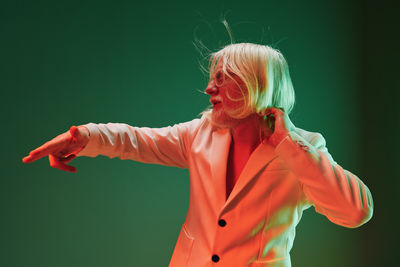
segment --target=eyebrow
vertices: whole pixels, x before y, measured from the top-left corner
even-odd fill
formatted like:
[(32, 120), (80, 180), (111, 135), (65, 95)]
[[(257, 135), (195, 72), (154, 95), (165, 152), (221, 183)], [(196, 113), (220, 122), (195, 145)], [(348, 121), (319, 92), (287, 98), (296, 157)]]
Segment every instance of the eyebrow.
[(237, 78), (235, 77), (240, 78), (239, 75), (236, 74), (230, 71), (227, 71), (227, 73), (233, 78)]

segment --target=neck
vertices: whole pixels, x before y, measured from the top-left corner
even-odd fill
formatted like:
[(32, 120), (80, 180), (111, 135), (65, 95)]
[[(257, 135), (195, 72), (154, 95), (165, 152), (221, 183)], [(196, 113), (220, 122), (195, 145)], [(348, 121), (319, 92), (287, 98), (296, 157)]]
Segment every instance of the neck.
[(245, 146), (251, 148), (251, 150), (255, 149), (261, 142), (262, 138), (261, 129), (260, 130), (261, 124), (261, 118), (255, 114), (253, 114), (248, 117), (242, 120), (237, 124), (233, 127), (231, 129), (232, 138), (232, 142), (236, 145), (241, 146)]

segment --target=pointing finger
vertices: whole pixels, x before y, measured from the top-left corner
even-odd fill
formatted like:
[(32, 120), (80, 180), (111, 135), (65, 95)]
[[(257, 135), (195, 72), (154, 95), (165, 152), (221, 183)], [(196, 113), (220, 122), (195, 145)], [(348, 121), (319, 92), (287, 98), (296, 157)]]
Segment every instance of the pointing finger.
[(23, 163), (31, 163), (45, 156), (46, 156), (46, 155), (42, 153), (41, 155), (38, 151), (33, 150), (35, 151), (31, 151), (28, 156), (26, 156), (22, 159)]
[(64, 133), (43, 144), (43, 145), (31, 151), (28, 156), (24, 157), (23, 160), (24, 163), (31, 163), (54, 152), (54, 151), (61, 150), (62, 146), (63, 148), (68, 139), (69, 133)]
[(43, 157), (48, 155), (50, 153), (51, 149), (44, 145), (38, 148), (37, 148), (29, 153), (29, 155), (23, 158), (23, 162), (26, 163), (30, 163), (35, 161)]

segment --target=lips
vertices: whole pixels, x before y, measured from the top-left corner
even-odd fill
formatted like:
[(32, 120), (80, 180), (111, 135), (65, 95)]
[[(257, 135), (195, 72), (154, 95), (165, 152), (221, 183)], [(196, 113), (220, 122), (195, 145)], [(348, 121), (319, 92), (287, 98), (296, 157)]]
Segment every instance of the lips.
[(217, 104), (223, 103), (219, 100), (215, 99), (210, 99), (210, 103), (214, 106), (219, 105)]

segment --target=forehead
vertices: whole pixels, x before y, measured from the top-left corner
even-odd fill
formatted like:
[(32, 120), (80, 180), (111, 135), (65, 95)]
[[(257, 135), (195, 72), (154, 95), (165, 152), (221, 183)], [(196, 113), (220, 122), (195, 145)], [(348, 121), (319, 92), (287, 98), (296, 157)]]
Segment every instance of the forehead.
[(224, 75), (225, 73), (225, 78), (232, 78), (238, 81), (241, 81), (238, 74), (233, 71), (228, 65), (229, 64), (224, 64), (224, 63), (221, 59), (215, 66), (210, 75), (212, 77), (222, 72)]
[(226, 68), (226, 64), (223, 63), (225, 62), (221, 59), (217, 59), (216, 62), (215, 60), (211, 66), (211, 72), (218, 70), (220, 70)]
[(211, 66), (211, 70), (210, 74), (212, 77), (215, 73), (223, 71), (225, 73), (231, 75), (235, 75), (229, 66), (229, 64), (225, 64), (227, 63), (221, 58), (215, 61), (213, 66)]

